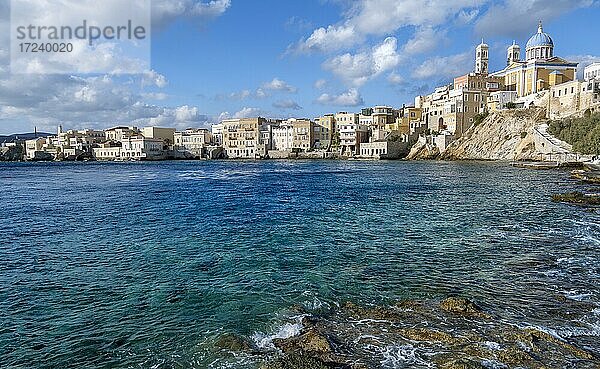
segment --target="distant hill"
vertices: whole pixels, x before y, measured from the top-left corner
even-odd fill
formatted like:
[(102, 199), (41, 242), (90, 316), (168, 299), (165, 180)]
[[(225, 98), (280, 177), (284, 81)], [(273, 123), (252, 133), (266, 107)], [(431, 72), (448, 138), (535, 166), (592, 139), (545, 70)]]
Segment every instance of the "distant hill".
[[(34, 133), (23, 133), (21, 134), (14, 134), (6, 136), (4, 136), (0, 135), (0, 144), (3, 143), (11, 143), (16, 141), (19, 140), (19, 141), (28, 140), (36, 138), (36, 134)], [(38, 132), (37, 135), (38, 138), (42, 138), (54, 135), (50, 133)]]

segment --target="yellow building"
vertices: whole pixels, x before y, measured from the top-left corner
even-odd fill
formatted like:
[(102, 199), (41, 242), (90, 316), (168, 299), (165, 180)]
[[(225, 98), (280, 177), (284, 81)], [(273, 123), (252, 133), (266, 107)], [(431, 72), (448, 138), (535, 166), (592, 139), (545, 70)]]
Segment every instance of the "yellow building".
[(259, 158), (264, 155), (264, 148), (261, 141), (260, 131), (261, 125), (266, 124), (266, 119), (260, 118), (253, 118), (231, 119), (222, 121), (223, 127), (223, 145), (225, 152), (227, 158), (244, 159), (254, 159)]
[(319, 117), (315, 119), (315, 147), (319, 149), (329, 149), (331, 146), (336, 127), (335, 126), (335, 116), (332, 114), (326, 114), (326, 115)]
[(554, 44), (552, 39), (548, 34), (543, 31), (542, 23), (540, 22), (537, 33), (532, 36), (529, 40), (526, 47), (526, 60), (520, 60), (520, 49), (518, 45), (514, 44), (508, 48), (507, 65), (505, 69), (491, 74), (492, 76), (503, 77), (506, 90), (516, 91), (519, 97), (526, 96), (543, 90), (547, 90), (551, 87), (559, 84), (575, 80), (578, 63), (569, 62), (561, 58), (554, 55)]
[(398, 115), (393, 123), (386, 124), (385, 128), (387, 132), (397, 132), (401, 134), (411, 134), (416, 132), (421, 125), (422, 113), (422, 109), (410, 106), (405, 106), (398, 111)]

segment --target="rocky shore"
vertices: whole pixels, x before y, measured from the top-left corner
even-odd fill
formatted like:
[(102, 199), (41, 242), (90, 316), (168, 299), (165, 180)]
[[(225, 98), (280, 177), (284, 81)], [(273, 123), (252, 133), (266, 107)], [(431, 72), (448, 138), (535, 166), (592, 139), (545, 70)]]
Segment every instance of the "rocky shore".
[[(388, 307), (375, 306), (365, 307), (347, 303), (321, 316), (307, 314), (303, 316), (300, 334), (286, 338), (272, 339), (273, 350), (258, 349), (252, 341), (229, 335), (223, 336), (217, 346), (225, 350), (250, 353), (260, 358), (260, 369), (320, 369), (335, 368), (359, 369), (389, 367), (460, 369), (509, 368), (600, 368), (600, 359), (595, 352), (535, 327), (520, 326), (504, 322), (488, 313), (473, 302), (459, 297), (451, 297), (441, 301), (402, 301)], [(564, 303), (581, 304), (586, 303), (572, 301)]]

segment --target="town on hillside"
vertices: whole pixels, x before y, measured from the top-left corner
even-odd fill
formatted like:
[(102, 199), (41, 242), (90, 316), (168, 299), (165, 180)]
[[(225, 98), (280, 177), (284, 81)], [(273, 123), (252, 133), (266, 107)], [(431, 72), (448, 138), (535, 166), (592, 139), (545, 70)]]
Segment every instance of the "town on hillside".
[[(412, 145), (420, 140), (426, 140), (442, 152), (488, 113), (510, 109), (545, 108), (547, 119), (558, 119), (579, 114), (588, 115), (600, 110), (600, 62), (585, 67), (583, 81), (577, 78), (578, 63), (568, 61), (554, 54), (554, 42), (539, 23), (537, 31), (526, 44), (524, 60), (520, 45), (514, 43), (507, 48), (506, 66), (501, 71), (489, 72), (489, 46), (483, 42), (476, 47), (473, 72), (455, 78), (452, 84), (438, 87), (429, 95), (415, 97), (414, 105), (401, 107), (377, 106), (363, 109), (359, 112), (340, 112), (323, 115), (314, 119), (271, 119), (260, 117), (223, 120), (209, 129), (187, 129), (181, 132), (173, 128), (119, 126), (102, 131), (92, 130), (64, 131), (59, 127), (56, 135), (25, 140), (24, 145), (24, 160), (98, 160), (102, 161), (187, 159), (234, 159), (335, 158), (394, 159), (404, 157)], [(3, 146), (17, 145), (14, 141)]]

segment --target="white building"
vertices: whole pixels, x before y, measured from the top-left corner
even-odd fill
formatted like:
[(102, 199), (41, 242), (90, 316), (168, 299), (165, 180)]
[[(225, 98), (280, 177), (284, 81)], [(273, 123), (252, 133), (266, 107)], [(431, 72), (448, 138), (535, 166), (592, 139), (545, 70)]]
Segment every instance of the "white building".
[(507, 108), (507, 104), (511, 103), (515, 103), (517, 101), (518, 95), (516, 91), (495, 91), (497, 92), (492, 92), (488, 98), (488, 110), (493, 111), (502, 110)]
[(97, 160), (104, 161), (119, 160), (121, 157), (121, 148), (120, 144), (117, 144), (113, 142), (106, 142), (93, 149), (93, 157)]
[(600, 79), (600, 62), (595, 62), (584, 68), (584, 79), (587, 81), (595, 79)]
[(126, 160), (160, 160), (165, 158), (166, 154), (164, 147), (165, 143), (163, 139), (158, 138), (148, 138), (141, 136), (130, 137), (121, 141), (122, 145), (121, 150), (121, 159)]
[(174, 149), (178, 151), (188, 153), (198, 158), (205, 156), (207, 146), (211, 145), (212, 135), (207, 129), (188, 129), (181, 132), (175, 132), (174, 137)]
[(353, 156), (359, 154), (360, 150), (360, 144), (363, 143), (368, 142), (369, 130), (368, 126), (360, 124), (359, 115), (354, 113), (340, 112), (335, 115), (337, 129), (339, 133), (340, 151), (342, 155)]
[(154, 139), (162, 139), (166, 145), (173, 145), (174, 141), (174, 135), (176, 131), (174, 128), (147, 127), (141, 128), (141, 133), (145, 138)]
[(135, 127), (131, 127), (119, 126), (117, 127), (110, 128), (104, 131), (106, 140), (119, 142), (126, 138), (136, 136), (140, 134), (140, 131)]
[(279, 126), (274, 126), (272, 129), (272, 149), (278, 151), (292, 151), (294, 142), (294, 128), (292, 122), (288, 120), (280, 123)]
[(213, 141), (213, 144), (220, 146), (223, 144), (223, 131), (224, 125), (221, 123), (217, 124), (212, 125), (211, 130), (212, 137)]
[(362, 143), (360, 146), (360, 151), (359, 158), (378, 159), (399, 159), (402, 155), (402, 151), (408, 148), (408, 143), (388, 141), (379, 141), (375, 142)]

